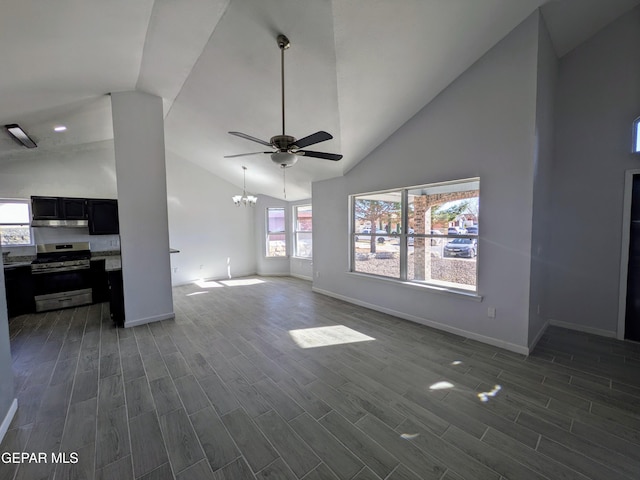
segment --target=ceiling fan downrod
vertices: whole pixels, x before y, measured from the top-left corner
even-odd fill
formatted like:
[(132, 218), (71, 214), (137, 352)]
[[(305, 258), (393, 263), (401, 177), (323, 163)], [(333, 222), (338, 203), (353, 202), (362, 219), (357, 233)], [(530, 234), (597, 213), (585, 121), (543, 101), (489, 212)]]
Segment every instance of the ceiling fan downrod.
[(282, 110), (282, 135), (285, 136), (285, 84), (284, 61), (284, 51), (290, 47), (290, 42), (288, 38), (283, 34), (279, 34), (277, 38), (277, 42), (279, 47), (281, 51), (281, 96), (282, 100), (281, 104)]

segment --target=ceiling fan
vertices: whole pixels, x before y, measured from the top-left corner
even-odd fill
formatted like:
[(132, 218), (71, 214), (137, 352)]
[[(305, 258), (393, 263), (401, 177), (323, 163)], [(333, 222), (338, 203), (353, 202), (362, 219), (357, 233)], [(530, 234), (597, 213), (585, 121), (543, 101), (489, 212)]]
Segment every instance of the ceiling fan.
[(290, 47), (290, 43), (288, 39), (285, 35), (280, 34), (277, 38), (277, 43), (281, 51), (281, 76), (282, 80), (281, 84), (282, 102), (282, 135), (274, 135), (268, 142), (241, 132), (233, 131), (228, 132), (229, 134), (255, 142), (274, 149), (273, 151), (256, 152), (225, 156), (224, 158), (231, 158), (259, 154), (261, 153), (270, 155), (273, 162), (279, 165), (283, 168), (291, 167), (295, 164), (300, 156), (313, 157), (327, 160), (336, 161), (342, 159), (343, 155), (307, 150), (302, 150), (306, 147), (332, 139), (332, 135), (324, 131), (320, 131), (299, 139), (285, 134), (285, 108), (284, 73), (284, 51)]

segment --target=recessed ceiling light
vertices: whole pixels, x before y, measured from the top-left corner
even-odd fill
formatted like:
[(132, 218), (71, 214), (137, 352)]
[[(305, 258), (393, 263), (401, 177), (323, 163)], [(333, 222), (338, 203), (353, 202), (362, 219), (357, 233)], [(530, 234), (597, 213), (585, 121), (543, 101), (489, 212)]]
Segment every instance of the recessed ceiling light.
[(67, 127), (63, 125), (59, 125), (55, 127), (54, 126), (54, 131), (59, 132), (61, 132), (66, 131)]

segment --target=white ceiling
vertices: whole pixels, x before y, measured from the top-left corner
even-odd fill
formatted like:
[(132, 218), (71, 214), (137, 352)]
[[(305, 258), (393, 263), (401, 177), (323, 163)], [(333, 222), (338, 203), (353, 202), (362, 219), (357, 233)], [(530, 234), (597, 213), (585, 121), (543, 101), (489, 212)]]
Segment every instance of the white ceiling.
[[(288, 200), (310, 197), (310, 182), (343, 175), (430, 101), (483, 54), (540, 6), (558, 54), (563, 56), (614, 19), (639, 4), (640, 0), (184, 0), (57, 0), (53, 2), (8, 2), (0, 15), (0, 125), (19, 122), (40, 145), (36, 151), (25, 150), (0, 131), (0, 163), (37, 154), (37, 161), (46, 161), (48, 151), (58, 151), (113, 138), (109, 93), (137, 89), (163, 97), (165, 105), (165, 138), (167, 151), (201, 166), (241, 187), (243, 165), (247, 165), (247, 187), (253, 192), (283, 198), (282, 172), (265, 154), (226, 160), (224, 155), (264, 150), (260, 145), (226, 134), (233, 129), (267, 140), (280, 132), (280, 53), (275, 40), (278, 33), (287, 34), (293, 46), (285, 52), (287, 134), (300, 138), (321, 129), (332, 133), (335, 139), (309, 148), (344, 154), (340, 163), (302, 157), (294, 167), (286, 170)], [(65, 133), (52, 132), (57, 123), (69, 127)]]

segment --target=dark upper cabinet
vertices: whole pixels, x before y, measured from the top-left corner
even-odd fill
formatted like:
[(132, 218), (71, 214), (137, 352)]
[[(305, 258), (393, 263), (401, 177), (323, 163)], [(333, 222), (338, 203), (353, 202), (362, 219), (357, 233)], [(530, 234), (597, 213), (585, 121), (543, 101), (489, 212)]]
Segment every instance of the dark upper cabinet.
[(119, 228), (118, 205), (117, 200), (109, 199), (87, 199), (89, 226), (89, 233), (93, 235), (115, 234), (119, 234)]
[(87, 200), (82, 198), (61, 198), (63, 218), (67, 220), (84, 220), (88, 218), (87, 213)]
[(86, 199), (82, 198), (53, 197), (31, 196), (32, 206), (32, 212), (33, 220), (87, 220), (87, 214)]
[(31, 196), (33, 220), (51, 220), (60, 219), (62, 215), (60, 200), (58, 197), (51, 197)]

